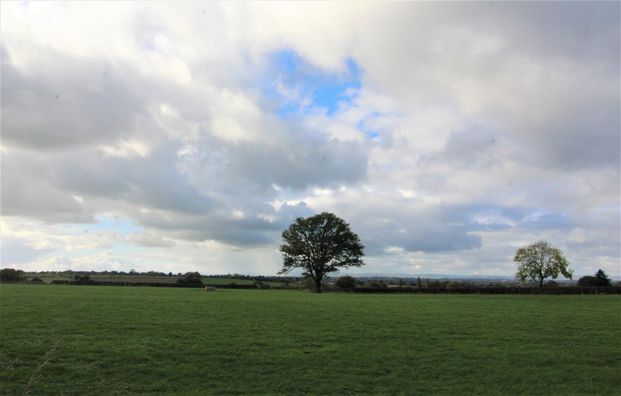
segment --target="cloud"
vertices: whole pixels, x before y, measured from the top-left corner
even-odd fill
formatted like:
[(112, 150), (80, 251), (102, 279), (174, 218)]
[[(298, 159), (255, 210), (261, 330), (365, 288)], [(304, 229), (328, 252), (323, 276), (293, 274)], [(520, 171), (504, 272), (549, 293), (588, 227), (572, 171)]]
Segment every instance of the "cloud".
[[(327, 210), (345, 218), (367, 245), (369, 272), (513, 273), (512, 254), (517, 246), (543, 238), (564, 248), (577, 268), (588, 273), (595, 262), (613, 274), (618, 272), (619, 252), (620, 75), (618, 3), (424, 3), (362, 4), (286, 3), (158, 4), (6, 3), (1, 14), (2, 43), (1, 198), (3, 220), (14, 225), (3, 231), (3, 259), (31, 268), (55, 268), (62, 265), (177, 270), (171, 265), (208, 272), (227, 271), (227, 263), (238, 272), (276, 272), (281, 262), (277, 250), (280, 232), (297, 217)], [(136, 227), (105, 229), (111, 217)], [(29, 249), (43, 241), (55, 241), (44, 249)], [(78, 249), (70, 240), (78, 235), (83, 242)], [(30, 226), (40, 231), (27, 236), (22, 233)]]
[(132, 130), (141, 110), (138, 95), (139, 91), (132, 82), (132, 69), (119, 70), (107, 62), (74, 57), (45, 48), (36, 48), (37, 61), (27, 67), (19, 68), (11, 62), (12, 55), (3, 50), (2, 73), (2, 121), (3, 139), (7, 145), (42, 150), (56, 150), (74, 146), (94, 144), (126, 137)]

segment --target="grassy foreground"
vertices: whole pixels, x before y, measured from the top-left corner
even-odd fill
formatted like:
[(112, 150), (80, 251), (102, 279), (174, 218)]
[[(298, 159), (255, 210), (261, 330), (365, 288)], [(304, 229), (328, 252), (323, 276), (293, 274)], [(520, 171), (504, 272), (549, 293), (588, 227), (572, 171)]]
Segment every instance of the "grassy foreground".
[(154, 393), (273, 394), (353, 394), (471, 393), (490, 394), (619, 394), (621, 390), (621, 296), (395, 295), (333, 293), (318, 295), (299, 291), (219, 290), (113, 287), (0, 285), (0, 394), (102, 394), (148, 392)]

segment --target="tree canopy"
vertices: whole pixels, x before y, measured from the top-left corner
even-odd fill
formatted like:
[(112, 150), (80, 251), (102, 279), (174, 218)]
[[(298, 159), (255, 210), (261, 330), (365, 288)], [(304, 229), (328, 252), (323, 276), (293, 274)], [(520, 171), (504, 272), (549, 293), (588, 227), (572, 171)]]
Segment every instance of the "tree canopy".
[(177, 279), (177, 283), (179, 284), (188, 285), (201, 285), (203, 284), (202, 279), (202, 275), (198, 272), (186, 272), (181, 278)]
[(603, 270), (599, 269), (594, 276), (585, 276), (581, 277), (578, 281), (578, 286), (587, 287), (604, 287), (611, 286), (611, 280)]
[(611, 285), (611, 281), (610, 279), (605, 272), (601, 269), (600, 269), (596, 272), (595, 276), (598, 280), (600, 285), (603, 286), (609, 286)]
[(0, 269), (0, 281), (3, 282), (16, 282), (25, 280), (24, 276), (24, 272), (22, 270), (10, 268), (2, 268), (4, 269)]
[(539, 282), (539, 287), (543, 286), (544, 280), (549, 277), (555, 279), (561, 274), (565, 277), (571, 279), (573, 274), (572, 270), (569, 269), (569, 263), (561, 251), (557, 248), (551, 246), (545, 241), (539, 241), (526, 247), (519, 248), (516, 252), (514, 259), (518, 266), (517, 273), (517, 277), (522, 281), (529, 278)]
[(313, 279), (316, 292), (321, 292), (321, 282), (326, 274), (336, 271), (340, 268), (357, 267), (364, 265), (362, 259), (364, 247), (361, 243), (359, 238), (345, 221), (331, 213), (324, 212), (317, 215), (305, 218), (298, 218), (287, 229), (282, 232), (283, 243), (280, 248), (284, 261), (283, 268), (280, 273), (287, 273), (296, 268), (304, 269), (303, 275)]

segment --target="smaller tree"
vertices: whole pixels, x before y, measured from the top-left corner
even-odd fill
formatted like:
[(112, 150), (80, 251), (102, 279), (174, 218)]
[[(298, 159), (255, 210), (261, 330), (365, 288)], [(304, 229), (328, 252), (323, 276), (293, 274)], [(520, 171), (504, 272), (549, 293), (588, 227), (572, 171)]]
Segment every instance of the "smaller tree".
[(545, 287), (550, 288), (557, 288), (559, 285), (556, 281), (552, 280), (550, 280), (545, 283)]
[(201, 274), (198, 272), (187, 272), (180, 278), (177, 281), (178, 284), (184, 284), (182, 285), (193, 286), (191, 285), (198, 286), (203, 285), (202, 278)]
[(581, 277), (578, 281), (578, 286), (585, 287), (604, 287), (611, 286), (611, 281), (608, 277), (603, 270), (599, 269), (595, 275), (596, 276), (585, 276)]
[(569, 268), (569, 263), (560, 250), (551, 246), (545, 241), (539, 241), (526, 247), (519, 248), (516, 252), (514, 259), (518, 266), (516, 277), (522, 281), (529, 278), (538, 282), (540, 287), (543, 287), (544, 280), (550, 277), (555, 280), (561, 274), (567, 278), (572, 279), (573, 272)]
[(611, 280), (603, 270), (599, 269), (595, 274), (595, 278), (597, 278), (598, 282), (598, 286), (606, 287), (611, 285)]
[(581, 287), (596, 287), (600, 286), (600, 282), (596, 277), (592, 276), (584, 276), (580, 278), (579, 279), (577, 285)]
[(341, 276), (343, 277), (339, 277), (336, 281), (336, 286), (341, 289), (352, 289), (356, 287), (356, 279), (350, 276)]

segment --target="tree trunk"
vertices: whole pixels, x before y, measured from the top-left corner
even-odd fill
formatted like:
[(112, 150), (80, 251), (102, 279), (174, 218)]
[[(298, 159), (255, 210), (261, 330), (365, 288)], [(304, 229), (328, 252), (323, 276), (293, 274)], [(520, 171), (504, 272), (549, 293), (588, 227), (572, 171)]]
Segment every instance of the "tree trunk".
[(322, 290), (321, 289), (322, 277), (316, 277), (318, 278), (314, 278), (315, 285), (314, 292), (319, 293), (321, 293)]
[(539, 283), (539, 287), (543, 287), (544, 278), (542, 277), (541, 276)]

